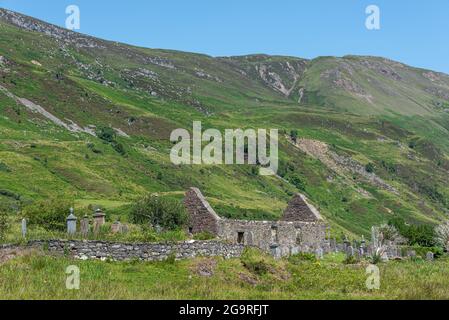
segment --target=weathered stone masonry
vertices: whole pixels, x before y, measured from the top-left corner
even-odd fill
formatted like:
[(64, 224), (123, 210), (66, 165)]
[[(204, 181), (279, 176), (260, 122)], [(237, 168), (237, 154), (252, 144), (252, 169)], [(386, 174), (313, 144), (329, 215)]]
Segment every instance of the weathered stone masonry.
[(194, 234), (204, 231), (210, 232), (219, 238), (233, 244), (242, 244), (246, 246), (254, 246), (271, 253), (276, 256), (283, 256), (300, 252), (314, 252), (319, 249), (326, 251), (329, 249), (329, 243), (326, 239), (326, 231), (327, 227), (324, 223), (317, 209), (312, 206), (303, 195), (298, 194), (291, 200), (280, 221), (250, 221), (225, 219), (218, 216), (198, 189), (192, 187), (186, 194), (184, 202), (188, 211), (190, 216), (189, 231)]
[(136, 259), (144, 261), (161, 261), (167, 259), (171, 254), (175, 255), (176, 259), (182, 259), (193, 258), (199, 256), (209, 257), (218, 256), (229, 258), (240, 257), (245, 247), (239, 244), (232, 244), (216, 241), (191, 241), (175, 243), (115, 243), (99, 241), (54, 240), (38, 240), (28, 242), (28, 247), (32, 247), (40, 249), (44, 248), (50, 252), (58, 254), (68, 254), (73, 257), (84, 260), (91, 259), (100, 259), (104, 260), (108, 259), (116, 261), (124, 261)]

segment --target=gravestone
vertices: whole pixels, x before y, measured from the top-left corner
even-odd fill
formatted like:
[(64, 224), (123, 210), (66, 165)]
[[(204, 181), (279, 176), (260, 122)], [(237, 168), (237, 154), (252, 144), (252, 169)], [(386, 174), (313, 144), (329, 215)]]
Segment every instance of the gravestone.
[(102, 209), (97, 209), (94, 215), (93, 214), (94, 222), (94, 233), (98, 233), (102, 225), (103, 226), (105, 223), (105, 217), (106, 215), (100, 210)]
[(434, 259), (434, 254), (431, 252), (427, 252), (426, 256), (426, 260), (429, 261), (433, 261)]
[(281, 251), (278, 245), (274, 245), (270, 246), (271, 255), (276, 259), (280, 259), (281, 257)]
[(25, 238), (26, 238), (27, 232), (27, 220), (24, 218), (23, 217), (21, 224), (22, 237)]
[(122, 226), (120, 222), (118, 221), (117, 221), (113, 223), (111, 227), (111, 232), (114, 234), (121, 233), (122, 231)]
[(84, 237), (88, 236), (90, 229), (89, 223), (89, 219), (87, 215), (86, 216), (85, 215), (81, 221), (80, 226), (81, 235)]
[(66, 220), (67, 222), (67, 232), (69, 235), (73, 235), (76, 233), (77, 227), (77, 218), (74, 214), (74, 212), (73, 208), (70, 208), (70, 214), (67, 218)]
[(337, 243), (335, 238), (334, 238), (330, 240), (330, 248), (332, 252), (338, 252), (338, 250)]
[(324, 256), (323, 250), (320, 246), (315, 252), (316, 258), (320, 260), (323, 259), (323, 254)]
[(366, 241), (364, 237), (364, 235), (362, 235), (361, 246), (362, 247), (366, 247)]
[(413, 250), (411, 250), (407, 252), (407, 256), (410, 258), (415, 258), (416, 256), (416, 252)]
[(354, 256), (355, 252), (354, 253), (354, 248), (352, 246), (348, 246), (346, 252), (347, 256)]
[(345, 253), (348, 249), (350, 245), (350, 241), (348, 239), (346, 235), (343, 242), (344, 248)]
[(122, 224), (121, 227), (121, 233), (128, 233), (129, 229), (128, 225), (124, 224)]

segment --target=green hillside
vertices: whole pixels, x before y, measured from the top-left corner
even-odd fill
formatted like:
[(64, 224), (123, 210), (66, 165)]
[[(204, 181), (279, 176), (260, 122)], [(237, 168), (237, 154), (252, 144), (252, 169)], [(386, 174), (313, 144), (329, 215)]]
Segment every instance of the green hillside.
[[(399, 216), (411, 223), (434, 224), (449, 214), (449, 75), (410, 67), (400, 63), (377, 57), (322, 57), (311, 60), (297, 58), (261, 55), (216, 58), (200, 54), (140, 48), (82, 35), (0, 8), (0, 201), (14, 207), (40, 198), (61, 197), (76, 199), (78, 203), (106, 203), (125, 204), (148, 192), (181, 198), (186, 188), (199, 187), (222, 216), (255, 219), (277, 219), (293, 194), (299, 191), (306, 194), (331, 224), (335, 233), (369, 234), (369, 227)], [(259, 176), (251, 165), (193, 166), (175, 166), (170, 161), (170, 132), (176, 128), (191, 129), (193, 120), (202, 121), (204, 129), (277, 128), (281, 131), (279, 177)], [(101, 135), (109, 130), (116, 132), (110, 140)], [(298, 132), (296, 143), (290, 139), (290, 132)]]

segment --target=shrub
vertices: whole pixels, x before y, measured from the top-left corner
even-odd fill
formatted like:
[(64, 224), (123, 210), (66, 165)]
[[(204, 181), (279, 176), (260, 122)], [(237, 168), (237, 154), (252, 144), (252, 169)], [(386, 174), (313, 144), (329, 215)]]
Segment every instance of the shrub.
[(382, 239), (385, 241), (391, 241), (395, 243), (396, 244), (402, 244), (407, 242), (407, 240), (403, 237), (401, 235), (395, 226), (386, 224), (382, 225), (378, 227), (378, 232), (382, 234)]
[(371, 173), (373, 173), (375, 169), (375, 167), (373, 163), (368, 163), (365, 167), (366, 172)]
[(264, 253), (257, 249), (251, 248), (246, 248), (243, 253), (240, 259), (244, 267), (249, 271), (259, 276), (265, 275), (271, 270), (273, 269), (272, 265), (271, 265), (269, 260)]
[(121, 155), (122, 155), (122, 156), (126, 154), (126, 151), (123, 145), (124, 144), (119, 143), (115, 141), (111, 143), (112, 146), (115, 151)]
[(69, 214), (71, 206), (73, 208), (73, 202), (67, 200), (53, 199), (46, 200), (42, 200), (38, 201), (30, 205), (25, 207), (22, 212), (24, 217), (26, 218), (30, 225), (35, 225), (40, 226), (47, 230), (52, 231), (64, 231), (66, 227), (66, 218)]
[(305, 183), (304, 182), (297, 174), (293, 174), (288, 180), (294, 185), (295, 185), (296, 188), (301, 191), (305, 191), (306, 187)]
[(316, 256), (314, 254), (310, 253), (297, 253), (299, 254), (291, 255), (288, 259), (288, 261), (293, 264), (299, 264), (302, 262), (316, 262), (317, 260)]
[(11, 170), (5, 163), (1, 162), (0, 163), (0, 171), (7, 172), (7, 173), (11, 172)]
[(449, 221), (445, 221), (444, 223), (440, 225), (435, 228), (435, 242), (445, 249), (447, 251), (449, 251)]
[(377, 251), (375, 252), (369, 257), (370, 259), (369, 258), (370, 263), (375, 265), (381, 263), (382, 261), (382, 253)]
[(152, 195), (147, 195), (135, 203), (132, 208), (130, 213), (132, 221), (139, 224), (148, 224), (154, 226), (159, 226), (165, 229), (174, 230), (185, 225), (187, 221), (187, 215), (184, 208), (180, 202)]
[(109, 127), (101, 127), (96, 130), (96, 134), (98, 138), (105, 141), (110, 143), (114, 142), (116, 138), (116, 135), (115, 130)]
[(407, 225), (403, 219), (394, 219), (390, 220), (388, 224), (394, 226), (404, 238), (408, 239), (408, 245), (417, 245), (425, 247), (434, 247), (436, 244), (435, 238), (436, 239), (435, 231), (433, 227), (429, 225)]
[(122, 144), (116, 141), (116, 134), (113, 128), (107, 127), (101, 127), (96, 130), (97, 137), (109, 143), (115, 151), (122, 155), (126, 155), (126, 150)]
[(293, 141), (296, 142), (297, 142), (298, 136), (298, 130), (291, 130), (290, 132), (290, 136)]
[(353, 255), (347, 255), (344, 261), (342, 262), (345, 264), (356, 264), (360, 261)]

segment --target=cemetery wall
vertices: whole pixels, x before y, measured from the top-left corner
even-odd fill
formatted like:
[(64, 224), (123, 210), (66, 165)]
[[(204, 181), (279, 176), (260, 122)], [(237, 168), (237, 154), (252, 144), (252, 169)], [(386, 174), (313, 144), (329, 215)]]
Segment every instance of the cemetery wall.
[(185, 259), (200, 256), (210, 257), (219, 256), (226, 258), (240, 257), (245, 246), (238, 244), (229, 244), (224, 242), (214, 241), (191, 241), (175, 243), (115, 243), (100, 241), (55, 240), (37, 240), (28, 242), (28, 246), (38, 248), (43, 248), (51, 253), (63, 254), (67, 254), (75, 258), (84, 260), (91, 259), (113, 260), (118, 261), (134, 260), (135, 259), (145, 261), (162, 261), (173, 255), (178, 259)]

